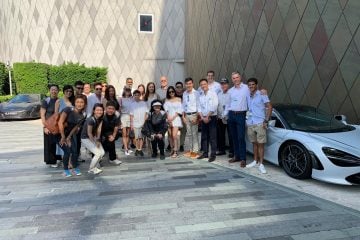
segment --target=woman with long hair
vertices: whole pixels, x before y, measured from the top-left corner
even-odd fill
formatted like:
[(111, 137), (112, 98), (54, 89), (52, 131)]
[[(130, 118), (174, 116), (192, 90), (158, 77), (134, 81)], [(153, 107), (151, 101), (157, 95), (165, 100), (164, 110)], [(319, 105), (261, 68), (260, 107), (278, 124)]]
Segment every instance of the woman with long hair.
[(102, 172), (102, 170), (96, 167), (103, 156), (104, 156), (105, 152), (101, 144), (101, 137), (102, 121), (104, 110), (103, 104), (99, 103), (96, 103), (93, 108), (92, 115), (88, 117), (83, 127), (81, 137), (81, 142), (84, 147), (94, 154), (94, 155), (91, 161), (88, 173), (98, 174)]
[(129, 143), (130, 122), (130, 110), (133, 100), (132, 95), (131, 88), (125, 87), (121, 98), (120, 101), (121, 117), (122, 137), (123, 144), (125, 153), (126, 156), (130, 155), (130, 151), (128, 147)]
[(151, 109), (151, 105), (152, 101), (160, 99), (159, 95), (156, 93), (156, 89), (155, 84), (154, 82), (149, 82), (146, 87), (146, 93), (145, 91), (144, 101), (147, 102), (148, 108)]
[(44, 162), (51, 167), (58, 167), (58, 165), (57, 161), (61, 159), (61, 156), (56, 155), (57, 135), (51, 133), (49, 129), (46, 128), (46, 120), (52, 116), (53, 114), (58, 112), (58, 109), (55, 108), (56, 103), (58, 99), (59, 86), (55, 85), (51, 85), (49, 86), (50, 96), (46, 98), (42, 101), (40, 112), (41, 120), (43, 125), (44, 141)]
[(140, 100), (144, 101), (145, 93), (145, 86), (143, 84), (139, 84), (137, 89), (140, 93)]
[(175, 89), (173, 86), (169, 86), (167, 90), (166, 99), (164, 104), (164, 108), (167, 114), (167, 119), (169, 126), (169, 130), (168, 130), (170, 145), (172, 149), (171, 156), (171, 157), (175, 158), (178, 157), (178, 153), (177, 153), (179, 146), (178, 140), (178, 136), (177, 136), (179, 128), (182, 128), (182, 121), (181, 117), (183, 113), (182, 103), (181, 98), (177, 97), (176, 94)]
[(116, 91), (114, 86), (112, 85), (108, 85), (105, 91), (105, 94), (103, 100), (102, 98), (102, 102), (105, 109), (106, 107), (106, 103), (109, 101), (113, 101), (115, 105), (115, 109), (118, 113), (120, 109), (120, 105), (117, 99), (116, 98)]
[(85, 118), (84, 112), (86, 107), (87, 99), (86, 95), (76, 95), (74, 101), (74, 107), (65, 107), (62, 112), (58, 123), (61, 137), (59, 144), (64, 153), (63, 157), (64, 177), (71, 177), (72, 175), (69, 169), (69, 160), (71, 154), (71, 163), (74, 175), (80, 176), (81, 173), (78, 167), (78, 150), (77, 145), (78, 143), (77, 138), (77, 134)]

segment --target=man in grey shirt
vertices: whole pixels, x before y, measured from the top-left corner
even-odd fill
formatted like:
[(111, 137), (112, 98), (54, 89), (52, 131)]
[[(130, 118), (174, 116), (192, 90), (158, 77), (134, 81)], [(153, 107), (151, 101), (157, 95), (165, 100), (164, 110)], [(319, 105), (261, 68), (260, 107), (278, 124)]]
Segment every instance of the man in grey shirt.
[(164, 102), (166, 97), (167, 87), (168, 89), (168, 80), (166, 76), (161, 76), (160, 79), (160, 88), (157, 89), (156, 92), (159, 96), (161, 101)]

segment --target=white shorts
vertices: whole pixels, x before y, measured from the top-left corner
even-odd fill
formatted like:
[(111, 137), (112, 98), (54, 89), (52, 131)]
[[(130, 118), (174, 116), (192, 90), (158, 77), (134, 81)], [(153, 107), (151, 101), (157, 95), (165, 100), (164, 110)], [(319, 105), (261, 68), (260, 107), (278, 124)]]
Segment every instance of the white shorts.
[(125, 113), (121, 114), (121, 124), (122, 128), (127, 127), (127, 128), (130, 127), (130, 114), (123, 114)]

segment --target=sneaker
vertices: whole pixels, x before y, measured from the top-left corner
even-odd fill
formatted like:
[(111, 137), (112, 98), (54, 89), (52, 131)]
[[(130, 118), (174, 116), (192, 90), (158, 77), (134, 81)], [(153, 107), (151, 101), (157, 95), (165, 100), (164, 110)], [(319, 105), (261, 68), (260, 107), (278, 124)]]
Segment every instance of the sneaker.
[(165, 159), (165, 155), (164, 154), (160, 154), (160, 160), (164, 160)]
[(144, 154), (142, 150), (139, 150), (138, 152), (140, 156), (144, 156)]
[(67, 177), (71, 177), (72, 175), (70, 171), (71, 170), (64, 170), (64, 176)]
[(258, 165), (256, 160), (253, 161), (249, 164), (246, 165), (246, 168), (251, 168), (256, 166), (257, 165)]
[(89, 170), (88, 173), (95, 174), (96, 175), (104, 171), (96, 167), (94, 167), (94, 168)]
[(157, 153), (152, 153), (151, 157), (154, 158), (158, 157), (157, 156)]
[(80, 176), (83, 174), (81, 173), (79, 168), (75, 168), (73, 171), (73, 172), (76, 176)]
[(58, 168), (60, 166), (57, 164), (58, 163), (49, 165), (51, 168)]
[(184, 146), (182, 144), (179, 149), (180, 152), (184, 152)]
[(260, 164), (259, 166), (259, 170), (262, 174), (266, 174), (267, 172), (263, 164)]
[(129, 150), (125, 150), (125, 155), (128, 156), (130, 155)]
[(123, 162), (117, 159), (114, 160), (109, 160), (109, 162), (110, 164), (119, 165)]
[(187, 157), (191, 157), (192, 153), (193, 152), (189, 151), (187, 152), (182, 156)]
[(138, 156), (139, 155), (139, 151), (137, 149), (135, 152), (135, 156)]
[(133, 152), (130, 148), (128, 151), (129, 153), (133, 153)]

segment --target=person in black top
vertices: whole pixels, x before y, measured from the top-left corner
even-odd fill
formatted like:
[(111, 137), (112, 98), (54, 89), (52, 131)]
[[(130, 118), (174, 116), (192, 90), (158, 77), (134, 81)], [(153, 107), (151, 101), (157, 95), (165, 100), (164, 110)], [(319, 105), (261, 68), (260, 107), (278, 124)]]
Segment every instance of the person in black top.
[(71, 155), (71, 160), (73, 171), (75, 175), (80, 176), (81, 173), (78, 167), (78, 162), (77, 139), (77, 132), (79, 131), (80, 127), (85, 119), (84, 111), (86, 106), (87, 100), (86, 95), (76, 95), (75, 98), (74, 107), (68, 107), (64, 108), (60, 116), (59, 123), (59, 127), (61, 138), (59, 142), (59, 146), (61, 147), (64, 152), (63, 160), (64, 172), (64, 177), (71, 177), (72, 175), (68, 168), (70, 155)]
[(164, 150), (165, 143), (164, 142), (164, 137), (167, 130), (168, 129), (167, 124), (167, 117), (165, 112), (162, 108), (162, 104), (160, 100), (154, 100), (151, 105), (152, 107), (151, 106), (150, 114), (145, 124), (143, 129), (144, 135), (145, 135), (151, 139), (152, 149), (152, 157), (157, 157), (157, 152), (159, 147), (160, 154), (160, 158), (161, 160), (165, 159)]
[(118, 115), (117, 117), (116, 110), (116, 103), (113, 101), (108, 101), (106, 104), (105, 113), (103, 118), (102, 131), (102, 144), (105, 151), (105, 152), (109, 152), (109, 162), (113, 164), (117, 165), (121, 164), (121, 161), (117, 159), (115, 145), (115, 141), (119, 138), (119, 134), (118, 132), (120, 124), (120, 119)]
[(101, 141), (101, 136), (102, 122), (104, 111), (103, 104), (99, 103), (95, 103), (95, 104), (92, 110), (92, 115), (86, 119), (85, 123), (82, 130), (81, 137), (81, 142), (84, 147), (94, 154), (94, 155), (91, 161), (88, 173), (98, 174), (102, 172), (97, 166), (102, 157), (104, 156), (105, 152), (102, 146)]
[(47, 119), (55, 113), (55, 104), (58, 98), (59, 87), (56, 85), (49, 85), (50, 97), (45, 98), (42, 102), (40, 112), (41, 120), (43, 125), (44, 141), (44, 162), (48, 165), (52, 167), (58, 167), (57, 160), (61, 160), (61, 156), (56, 155), (57, 136), (53, 134), (45, 127), (46, 123), (45, 124), (46, 120)]

